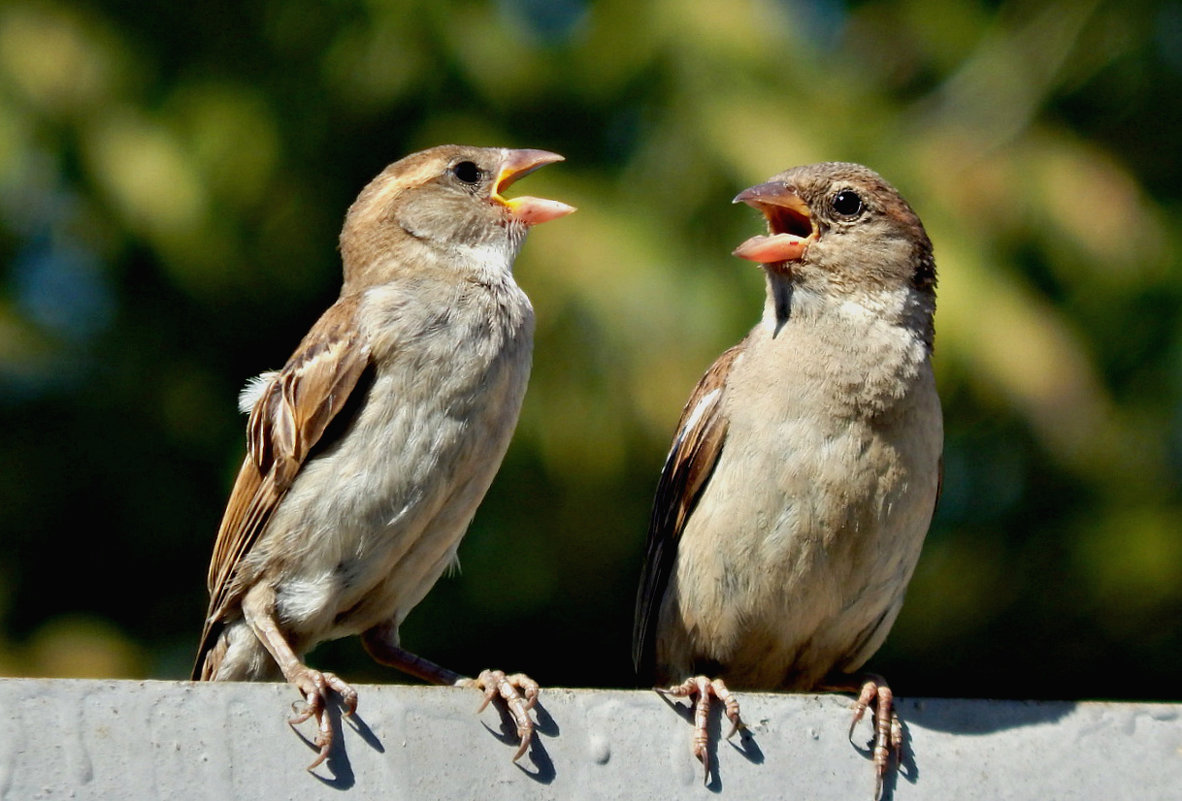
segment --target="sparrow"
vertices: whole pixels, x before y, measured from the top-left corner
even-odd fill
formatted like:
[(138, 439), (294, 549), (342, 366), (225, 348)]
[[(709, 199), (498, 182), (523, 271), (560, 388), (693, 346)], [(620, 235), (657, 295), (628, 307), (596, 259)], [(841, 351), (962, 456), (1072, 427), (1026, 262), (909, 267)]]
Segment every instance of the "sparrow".
[(897, 758), (903, 735), (887, 684), (877, 677), (861, 682), (853, 674), (879, 649), (898, 614), (937, 502), (942, 472), (942, 415), (932, 369), (936, 273), (931, 243), (917, 214), (890, 184), (864, 165), (832, 162), (792, 168), (742, 192), (734, 200), (762, 211), (770, 232), (741, 243), (734, 255), (760, 263), (767, 279), (762, 319), (739, 344), (724, 352), (703, 375), (684, 408), (656, 490), (636, 608), (632, 659), (640, 676), (675, 696), (696, 696), (694, 752), (709, 773), (705, 726), (711, 695), (724, 703), (734, 733), (742, 724), (737, 700), (728, 689), (786, 690), (853, 689), (859, 693), (852, 728), (874, 702), (876, 799), (893, 749)]
[(357, 693), (335, 674), (307, 667), (302, 656), (323, 641), (359, 634), (372, 658), (430, 682), (474, 686), (507, 702), (521, 741), (515, 760), (527, 749), (534, 727), (528, 715), (539, 689), (527, 676), (487, 670), (471, 680), (399, 648), (398, 626), (456, 558), (457, 547), (502, 461), (515, 426), (530, 373), (534, 317), (530, 301), (514, 280), (512, 266), (529, 228), (575, 211), (559, 201), (500, 195), (515, 180), (562, 157), (551, 152), (447, 145), (412, 154), (390, 165), (366, 186), (348, 210), (339, 241), (344, 276), (340, 296), (315, 323), (282, 369), (253, 378), (240, 397), (240, 409), (248, 414), (247, 451), (221, 521), (208, 574), (210, 602), (194, 669), (193, 680), (288, 680), (304, 699), (291, 724), (315, 718), (317, 755), (309, 770), (325, 761), (334, 742), (327, 709), (334, 690), (348, 715), (357, 708)]

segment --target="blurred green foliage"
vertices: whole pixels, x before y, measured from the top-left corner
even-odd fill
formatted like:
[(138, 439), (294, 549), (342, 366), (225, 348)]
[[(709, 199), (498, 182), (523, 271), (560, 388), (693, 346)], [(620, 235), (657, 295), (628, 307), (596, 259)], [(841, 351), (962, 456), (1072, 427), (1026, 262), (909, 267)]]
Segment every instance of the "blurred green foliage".
[[(372, 175), (402, 154), (441, 142), (544, 147), (569, 159), (529, 179), (531, 192), (578, 204), (580, 213), (533, 232), (516, 269), (539, 317), (534, 375), (514, 445), (462, 548), (463, 574), (443, 579), (403, 628), (406, 646), (465, 673), (491, 666), (527, 670), (545, 685), (630, 686), (630, 616), (651, 495), (681, 405), (704, 368), (757, 320), (763, 297), (759, 272), (728, 254), (762, 222), (730, 197), (792, 164), (831, 159), (864, 161), (898, 185), (927, 222), (941, 268), (936, 358), (947, 423), (945, 494), (901, 619), (873, 666), (904, 694), (1182, 699), (1175, 677), (1182, 654), (1182, 280), (1176, 255), (1182, 230), (1182, 2), (842, 0), (502, 0), (497, 2), (252, 0), (238, 4), (7, 0), (0, 13), (0, 674), (184, 677), (205, 612), (205, 565), (244, 438), (234, 395), (247, 376), (280, 365), (340, 285), (335, 239), (346, 206)], [(311, 658), (353, 680), (398, 681), (348, 640), (323, 646)]]

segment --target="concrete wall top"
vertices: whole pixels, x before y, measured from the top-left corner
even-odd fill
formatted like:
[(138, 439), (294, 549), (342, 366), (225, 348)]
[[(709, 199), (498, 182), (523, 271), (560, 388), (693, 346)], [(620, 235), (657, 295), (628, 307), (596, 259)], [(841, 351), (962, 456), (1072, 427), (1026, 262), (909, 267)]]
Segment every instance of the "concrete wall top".
[[(358, 686), (360, 704), (356, 718), (333, 720), (340, 730), (331, 758), (312, 774), (304, 769), (313, 757), (311, 722), (294, 731), (285, 723), (297, 694), (282, 684), (198, 684), (185, 682), (1, 679), (0, 698), (6, 724), (0, 727), (0, 800), (13, 801), (40, 799), (299, 799), (472, 799), (482, 801), (549, 799), (766, 799), (871, 801), (874, 781), (865, 745), (871, 730), (864, 721), (851, 742), (847, 738), (851, 699), (840, 695), (739, 694), (750, 735), (718, 743), (718, 714), (711, 720), (716, 768), (708, 785), (690, 751), (690, 726), (682, 704), (676, 708), (653, 692), (544, 689), (537, 712), (539, 732), (529, 752), (515, 765), (512, 731), (496, 707), (475, 714), (481, 696), (474, 690), (410, 686)], [(905, 753), (901, 769), (886, 787), (886, 797), (904, 801), (927, 799), (1027, 799), (1182, 800), (1182, 704), (901, 699), (897, 705), (905, 726)]]

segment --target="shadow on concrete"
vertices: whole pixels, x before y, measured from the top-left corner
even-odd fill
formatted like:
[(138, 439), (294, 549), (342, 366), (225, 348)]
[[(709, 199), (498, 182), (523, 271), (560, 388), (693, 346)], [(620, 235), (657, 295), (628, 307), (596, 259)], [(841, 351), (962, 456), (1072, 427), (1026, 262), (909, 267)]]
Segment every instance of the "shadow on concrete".
[(916, 784), (921, 774), (914, 756), (912, 735), (906, 721), (900, 717), (903, 736), (899, 758), (894, 770), (889, 771), (884, 782), (884, 798), (888, 799), (893, 797), (894, 790), (900, 775), (910, 784)]
[[(908, 700), (895, 697), (895, 707), (902, 725), (903, 741), (898, 760), (893, 757), (883, 783), (882, 796), (883, 801), (892, 799), (900, 776), (912, 786), (919, 781), (920, 773), (908, 722), (930, 729), (963, 736), (984, 735), (1007, 729), (1025, 726), (1056, 723), (1073, 712), (1076, 706), (1075, 702), (1001, 702), (982, 699), (940, 699), (937, 704), (932, 704), (929, 699)], [(869, 761), (873, 760), (873, 724), (870, 735), (863, 747), (854, 740), (855, 732), (851, 730), (851, 745)]]
[[(710, 706), (707, 727), (707, 765), (705, 777), (705, 787), (712, 792), (720, 793), (724, 787), (719, 767), (718, 748), (723, 739), (723, 729), (724, 723), (729, 734), (731, 726), (729, 719), (724, 720), (724, 704), (715, 700)], [(751, 730), (743, 726), (733, 736), (725, 739), (731, 748), (753, 764), (763, 764), (765, 758)], [(690, 728), (686, 735), (686, 756), (692, 759), (694, 715), (694, 703), (683, 704), (659, 691), (657, 695), (671, 708), (689, 724)], [(735, 742), (737, 736), (739, 743)]]
[[(342, 720), (348, 720), (350, 728), (357, 733), (364, 743), (379, 753), (384, 753), (385, 749), (380, 740), (359, 713), (354, 712), (351, 716), (344, 717), (339, 706), (332, 706), (327, 711), (331, 728), (333, 732), (333, 744), (323, 767), (330, 775), (329, 777), (311, 770), (311, 775), (324, 785), (339, 790), (349, 790), (355, 785), (356, 779), (347, 753)], [(292, 729), (314, 753), (320, 748), (293, 725)]]
[(380, 740), (377, 736), (356, 711), (353, 715), (344, 718), (344, 720), (366, 744), (379, 753), (385, 753), (385, 749)]
[[(522, 765), (519, 761), (514, 763), (524, 775), (541, 784), (551, 784), (557, 776), (554, 765), (541, 740), (541, 735), (557, 736), (559, 730), (557, 724), (539, 701), (533, 708), (536, 721), (533, 737), (526, 753), (536, 769), (532, 771)], [(486, 723), (482, 723), (486, 729), (504, 743), (515, 748), (519, 747), (520, 740), (515, 723), (503, 702), (494, 704), (501, 719), (501, 731), (497, 732)]]
[(1025, 726), (1056, 723), (1073, 713), (1078, 705), (1074, 701), (1001, 701), (982, 699), (922, 699), (912, 700), (895, 698), (896, 708), (901, 719), (910, 721), (929, 729), (960, 735), (980, 735)]
[[(900, 776), (909, 783), (914, 785), (918, 781), (919, 772), (912, 748), (912, 736), (905, 720), (900, 716), (900, 725), (902, 733), (902, 742), (898, 753), (892, 753), (888, 758), (888, 766), (884, 776), (880, 796), (881, 801), (889, 801), (893, 798)], [(850, 731), (850, 745), (872, 765), (866, 773), (868, 786), (873, 787), (874, 777), (873, 759), (874, 737), (873, 716), (870, 715), (871, 733), (864, 746), (855, 741), (856, 728)]]

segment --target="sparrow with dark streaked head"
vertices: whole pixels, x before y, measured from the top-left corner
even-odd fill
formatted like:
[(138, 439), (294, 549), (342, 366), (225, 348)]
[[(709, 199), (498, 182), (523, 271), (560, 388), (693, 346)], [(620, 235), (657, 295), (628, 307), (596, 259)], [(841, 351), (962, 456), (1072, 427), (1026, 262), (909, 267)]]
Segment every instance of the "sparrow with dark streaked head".
[(918, 217), (892, 186), (863, 165), (824, 163), (790, 169), (734, 198), (763, 212), (770, 234), (750, 238), (734, 253), (763, 265), (767, 289), (763, 318), (741, 343), (726, 351), (705, 373), (685, 407), (657, 489), (637, 603), (633, 656), (640, 677), (673, 687), (665, 693), (697, 697), (694, 750), (708, 770), (705, 721), (711, 694), (721, 700), (736, 729), (742, 721), (729, 687), (768, 690), (854, 689), (859, 692), (853, 724), (874, 702), (876, 798), (880, 793), (891, 750), (899, 751), (902, 736), (889, 688), (881, 680), (857, 681), (852, 675), (878, 650), (899, 612), (940, 492), (942, 416), (931, 365), (936, 276), (931, 244)]
[(487, 670), (470, 680), (402, 650), (398, 642), (398, 626), (456, 557), (457, 547), (501, 463), (517, 421), (530, 370), (534, 321), (532, 306), (512, 276), (512, 265), (530, 227), (575, 211), (556, 201), (527, 197), (504, 199), (500, 193), (516, 179), (562, 157), (545, 151), (442, 146), (408, 156), (390, 165), (364, 189), (348, 211), (340, 239), (344, 278), (340, 297), (319, 319), (281, 370), (260, 375), (244, 391), (239, 405), (249, 413), (246, 457), (237, 477), (216, 540), (208, 577), (211, 600), (192, 678), (204, 680), (267, 680), (282, 676), (299, 690), (307, 706), (292, 722), (316, 718), (318, 755), (309, 770), (327, 759), (334, 736), (325, 707), (336, 690), (347, 713), (355, 711), (358, 694), (336, 675), (307, 667), (302, 656), (320, 642), (357, 634), (373, 658), (435, 683), (468, 684), (505, 699), (521, 737), (520, 757), (534, 730), (528, 712), (539, 690), (528, 677)]

